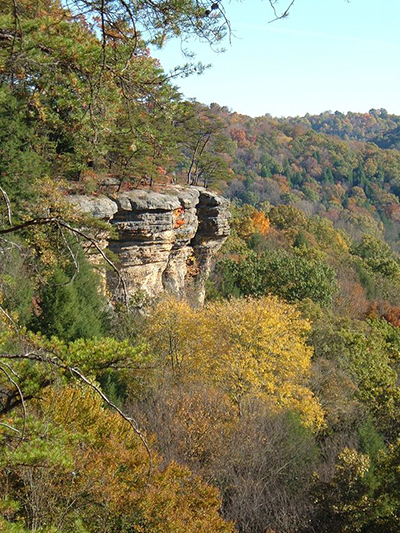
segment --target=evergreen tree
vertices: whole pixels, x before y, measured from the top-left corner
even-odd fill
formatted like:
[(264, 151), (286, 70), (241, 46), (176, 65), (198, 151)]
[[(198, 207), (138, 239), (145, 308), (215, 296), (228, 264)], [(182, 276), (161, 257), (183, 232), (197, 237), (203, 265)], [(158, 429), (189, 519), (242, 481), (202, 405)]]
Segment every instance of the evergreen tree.
[(65, 341), (71, 341), (81, 338), (89, 338), (100, 337), (106, 332), (107, 316), (105, 305), (105, 299), (100, 295), (99, 286), (99, 279), (84, 256), (82, 251), (78, 251), (77, 258), (79, 270), (74, 272), (74, 266), (71, 262), (65, 269), (58, 267), (52, 276), (42, 288), (39, 295), (41, 314), (30, 322), (31, 328), (48, 336), (56, 336)]
[(323, 176), (323, 181), (326, 183), (334, 183), (334, 177), (332, 171), (333, 170), (329, 167), (325, 167), (324, 169)]

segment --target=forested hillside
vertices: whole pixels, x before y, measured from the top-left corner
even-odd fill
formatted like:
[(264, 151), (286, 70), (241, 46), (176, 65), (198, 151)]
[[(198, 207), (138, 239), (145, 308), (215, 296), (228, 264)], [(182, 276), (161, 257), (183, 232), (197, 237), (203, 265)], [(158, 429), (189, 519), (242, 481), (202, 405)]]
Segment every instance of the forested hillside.
[[(203, 68), (193, 63), (166, 74), (149, 51), (174, 36), (196, 36), (215, 45), (229, 29), (223, 5), (192, 2), (138, 2), (134, 11), (123, 1), (4, 0), (0, 7), (0, 530), (7, 532), (208, 533), (215, 532), (267, 533), (398, 532), (400, 528), (399, 470), (400, 466), (400, 259), (400, 155), (397, 132), (400, 118), (377, 109), (362, 115), (333, 113), (298, 118), (248, 117), (219, 106), (184, 100), (175, 87), (174, 76)], [(137, 232), (143, 237), (142, 259), (150, 247), (145, 235), (156, 231), (162, 198), (171, 184), (201, 186), (217, 190), (231, 198), (231, 233), (216, 257), (204, 307), (174, 291), (152, 299), (141, 290), (129, 298), (124, 278), (118, 272), (118, 258), (105, 245), (119, 240), (115, 227), (76, 208), (74, 197), (112, 198), (129, 242), (130, 230), (118, 195), (136, 188), (150, 190), (145, 207), (154, 210)], [(180, 245), (184, 248), (184, 209), (196, 207), (186, 198), (183, 207), (167, 204), (172, 230), (182, 231)], [(195, 277), (200, 267), (190, 255), (184, 268)], [(212, 196), (202, 192), (206, 215), (216, 207)], [(112, 271), (118, 291), (105, 283)], [(195, 246), (204, 248), (204, 230)], [(141, 208), (139, 191), (132, 212)], [(228, 234), (217, 228), (221, 239)]]
[(287, 119), (294, 124), (302, 124), (309, 127), (318, 132), (337, 136), (344, 140), (356, 140), (373, 142), (382, 148), (399, 148), (398, 141), (400, 119), (397, 115), (390, 114), (384, 109), (372, 109), (367, 113), (357, 113), (349, 112), (346, 114), (339, 112), (326, 112), (319, 115), (310, 115), (308, 114), (304, 117), (296, 117)]
[[(267, 201), (274, 205), (281, 204), (294, 205), (308, 215), (317, 214), (330, 219), (336, 226), (349, 232), (357, 240), (366, 232), (390, 241), (396, 249), (398, 239), (399, 186), (400, 174), (400, 152), (395, 149), (380, 149), (371, 139), (377, 136), (377, 131), (393, 131), (392, 126), (400, 117), (392, 116), (384, 120), (375, 112), (364, 115), (350, 114), (346, 116), (333, 114), (292, 119), (278, 119), (268, 116), (253, 118), (237, 114), (213, 104), (210, 111), (223, 123), (223, 131), (233, 144), (224, 157), (232, 172), (226, 181), (220, 185), (231, 197), (255, 206)], [(348, 125), (355, 135), (345, 134)]]

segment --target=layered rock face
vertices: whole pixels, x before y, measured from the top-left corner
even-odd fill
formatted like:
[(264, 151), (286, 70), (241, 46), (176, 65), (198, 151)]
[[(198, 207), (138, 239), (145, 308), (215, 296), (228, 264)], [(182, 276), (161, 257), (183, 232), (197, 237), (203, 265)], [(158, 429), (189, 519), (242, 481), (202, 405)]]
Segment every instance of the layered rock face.
[[(125, 280), (129, 296), (136, 296), (140, 290), (151, 297), (156, 297), (166, 291), (179, 295), (188, 295), (199, 304), (203, 304), (205, 293), (205, 282), (209, 275), (213, 258), (229, 234), (229, 201), (214, 193), (198, 187), (172, 187), (161, 193), (144, 190), (135, 190), (117, 194), (112, 197), (97, 197), (77, 196), (70, 200), (81, 210), (112, 224), (116, 231), (117, 238), (108, 242), (108, 247), (117, 257), (119, 270)], [(112, 274), (107, 274), (107, 283), (110, 290), (117, 296), (120, 291)]]

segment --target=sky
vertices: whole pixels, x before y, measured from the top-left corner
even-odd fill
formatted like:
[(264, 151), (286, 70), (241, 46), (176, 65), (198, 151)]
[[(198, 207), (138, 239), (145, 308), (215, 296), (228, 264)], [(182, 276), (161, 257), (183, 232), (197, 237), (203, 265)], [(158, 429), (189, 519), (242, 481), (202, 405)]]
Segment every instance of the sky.
[[(268, 113), (274, 116), (293, 116), (320, 113), (329, 110), (367, 112), (372, 108), (385, 108), (390, 113), (400, 114), (400, 0), (296, 0), (287, 19), (268, 23), (274, 17), (268, 1), (254, 0), (225, 0), (224, 4), (234, 32), (232, 43), (224, 42), (226, 51), (218, 55), (206, 44), (193, 41), (189, 45), (197, 53), (197, 59), (206, 64), (212, 63), (212, 67), (201, 75), (182, 79), (176, 79), (174, 83), (187, 98), (193, 98), (205, 104), (215, 102), (243, 114), (258, 116)], [(167, 44), (164, 50), (152, 51), (166, 70), (186, 61), (181, 51), (179, 42), (175, 41)], [(291, 0), (280, 0), (278, 6), (285, 7)]]

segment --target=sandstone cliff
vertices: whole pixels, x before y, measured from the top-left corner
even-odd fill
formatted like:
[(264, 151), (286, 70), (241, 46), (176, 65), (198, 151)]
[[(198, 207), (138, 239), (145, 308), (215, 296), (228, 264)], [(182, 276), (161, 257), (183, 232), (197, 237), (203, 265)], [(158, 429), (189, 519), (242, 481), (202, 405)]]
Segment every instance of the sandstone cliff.
[[(117, 238), (108, 242), (108, 247), (118, 258), (117, 265), (125, 281), (129, 295), (133, 296), (142, 291), (151, 297), (155, 297), (167, 290), (181, 296), (189, 294), (200, 304), (204, 302), (206, 280), (209, 274), (213, 258), (229, 234), (229, 202), (217, 194), (198, 187), (172, 187), (161, 193), (144, 190), (135, 190), (104, 197), (75, 196), (71, 200), (81, 210), (101, 219), (108, 221), (116, 230)], [(113, 275), (110, 272), (107, 276), (107, 283), (110, 290), (118, 293)]]

